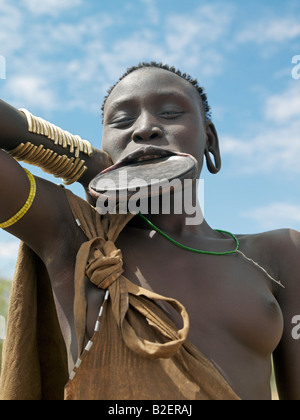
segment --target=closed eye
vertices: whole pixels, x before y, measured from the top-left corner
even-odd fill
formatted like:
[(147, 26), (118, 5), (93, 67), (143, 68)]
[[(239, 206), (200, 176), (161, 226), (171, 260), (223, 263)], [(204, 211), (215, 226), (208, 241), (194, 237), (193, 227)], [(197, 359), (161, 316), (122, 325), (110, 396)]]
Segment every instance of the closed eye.
[(161, 113), (160, 114), (161, 117), (168, 119), (174, 119), (183, 115), (185, 113), (182, 111), (177, 111), (173, 110), (175, 111), (165, 111)]
[(111, 121), (109, 125), (114, 128), (126, 128), (132, 125), (135, 120), (135, 118), (133, 117), (124, 117), (126, 116), (119, 118), (115, 120)]

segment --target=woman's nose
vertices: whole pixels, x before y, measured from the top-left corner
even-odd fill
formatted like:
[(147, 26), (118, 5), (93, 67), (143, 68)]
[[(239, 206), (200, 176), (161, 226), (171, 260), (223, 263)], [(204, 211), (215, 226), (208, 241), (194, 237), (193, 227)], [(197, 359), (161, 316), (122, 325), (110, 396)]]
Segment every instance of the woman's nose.
[(135, 141), (147, 141), (162, 138), (163, 136), (163, 132), (154, 119), (148, 117), (144, 117), (137, 121), (137, 124), (132, 135), (132, 139)]

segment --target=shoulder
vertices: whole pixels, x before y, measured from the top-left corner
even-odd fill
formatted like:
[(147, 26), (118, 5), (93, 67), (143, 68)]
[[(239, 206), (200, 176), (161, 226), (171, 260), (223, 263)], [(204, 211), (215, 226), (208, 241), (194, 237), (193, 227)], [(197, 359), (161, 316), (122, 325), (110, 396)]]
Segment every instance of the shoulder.
[(274, 255), (272, 256), (278, 259), (280, 263), (285, 263), (288, 258), (289, 262), (294, 258), (299, 257), (300, 245), (300, 234), (297, 230), (291, 229), (277, 229), (279, 230), (274, 230), (255, 235), (256, 236), (256, 240), (260, 243), (260, 247), (269, 247), (264, 251), (268, 254)]
[(237, 235), (241, 242), (245, 244), (246, 247), (253, 250), (264, 251), (265, 255), (276, 253), (274, 254), (280, 253), (281, 257), (293, 250), (300, 250), (300, 234), (297, 230), (291, 229), (278, 229), (259, 233), (244, 235)]
[[(295, 283), (296, 280), (300, 278), (300, 232), (293, 229), (280, 229), (249, 235), (241, 235), (241, 245), (244, 245), (246, 250), (262, 263), (269, 267), (276, 277), (284, 285)], [(300, 281), (298, 281), (297, 287), (300, 287)]]
[(300, 292), (300, 234), (297, 230), (291, 229), (286, 229), (279, 232), (277, 237), (274, 241), (273, 247), (275, 255), (278, 261), (282, 283), (287, 287), (289, 287), (296, 292)]

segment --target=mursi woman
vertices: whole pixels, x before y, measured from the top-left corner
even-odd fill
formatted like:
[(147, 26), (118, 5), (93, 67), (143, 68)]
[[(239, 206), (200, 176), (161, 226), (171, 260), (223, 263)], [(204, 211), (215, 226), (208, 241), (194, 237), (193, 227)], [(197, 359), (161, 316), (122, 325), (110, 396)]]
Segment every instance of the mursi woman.
[[(300, 378), (299, 341), (292, 338), (292, 319), (300, 308), (300, 236), (298, 232), (286, 229), (250, 235), (238, 235), (212, 229), (205, 220), (196, 225), (186, 223), (186, 214), (174, 212), (171, 202), (169, 214), (131, 214), (97, 214), (89, 187), (90, 181), (107, 167), (111, 172), (119, 166), (148, 161), (155, 167), (156, 161), (169, 156), (192, 156), (197, 167), (192, 187), (196, 196), (196, 182), (205, 160), (211, 173), (219, 173), (221, 162), (217, 132), (211, 120), (206, 95), (196, 80), (170, 67), (155, 63), (144, 63), (130, 69), (109, 92), (103, 106), (103, 126), (102, 151), (92, 148), (89, 143), (23, 110), (19, 111), (4, 102), (0, 102), (0, 198), (0, 226), (22, 241), (12, 290), (1, 382), (1, 399), (241, 399), (270, 399), (271, 356), (273, 355), (279, 393), (282, 399), (300, 399)], [(87, 189), (87, 202), (75, 196), (69, 190), (24, 171), (17, 160), (37, 165), (70, 183), (78, 181)]]

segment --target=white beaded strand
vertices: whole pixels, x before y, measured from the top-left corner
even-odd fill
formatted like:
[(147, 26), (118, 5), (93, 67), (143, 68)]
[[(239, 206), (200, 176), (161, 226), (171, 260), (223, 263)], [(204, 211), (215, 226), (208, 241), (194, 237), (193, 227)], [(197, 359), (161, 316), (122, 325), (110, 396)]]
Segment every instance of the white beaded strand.
[(92, 340), (96, 333), (100, 332), (101, 320), (104, 310), (104, 306), (109, 297), (109, 291), (107, 290), (105, 294), (104, 300), (100, 308), (97, 320), (95, 324), (94, 333), (94, 335), (91, 340), (89, 340), (87, 344), (81, 357), (78, 358), (76, 363), (69, 377), (69, 380), (72, 381), (76, 375), (79, 368), (82, 362), (85, 353), (89, 352), (94, 344)]

